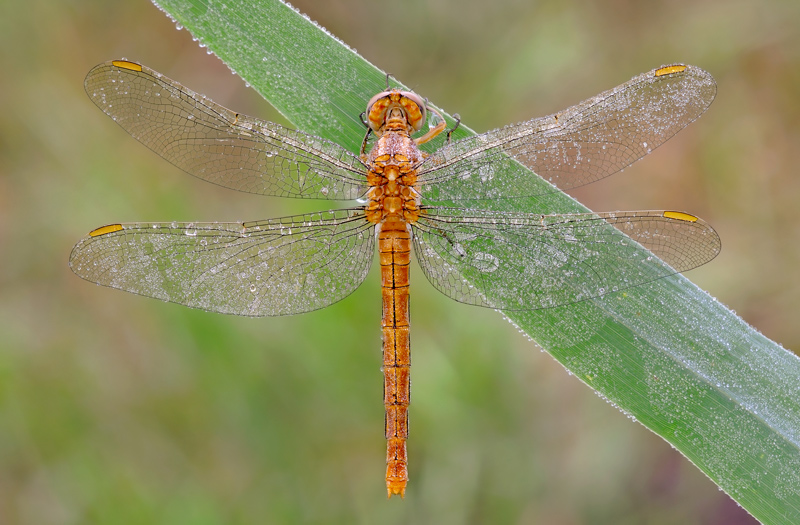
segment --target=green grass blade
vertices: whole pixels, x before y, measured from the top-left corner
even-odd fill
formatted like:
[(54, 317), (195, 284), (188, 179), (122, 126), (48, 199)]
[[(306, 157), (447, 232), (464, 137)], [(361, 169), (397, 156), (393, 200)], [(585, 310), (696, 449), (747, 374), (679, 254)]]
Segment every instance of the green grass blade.
[[(682, 276), (674, 276), (622, 293), (611, 294), (600, 299), (556, 309), (510, 313), (506, 316), (586, 384), (679, 450), (756, 518), (766, 523), (800, 523), (800, 359), (762, 335)], [(255, 5), (244, 1), (158, 0), (159, 5), (217, 55), (302, 130), (333, 140), (357, 152), (365, 129), (357, 118), (368, 99), (385, 86), (385, 75), (353, 51), (289, 7), (276, 0), (263, 0)], [(539, 201), (537, 211), (575, 212), (581, 209), (567, 194), (552, 194)]]

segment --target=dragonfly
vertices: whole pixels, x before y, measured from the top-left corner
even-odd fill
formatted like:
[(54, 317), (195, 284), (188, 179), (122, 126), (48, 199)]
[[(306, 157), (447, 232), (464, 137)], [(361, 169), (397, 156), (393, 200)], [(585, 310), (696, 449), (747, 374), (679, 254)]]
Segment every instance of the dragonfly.
[[(442, 114), (413, 92), (387, 88), (370, 99), (362, 119), (367, 129), (359, 154), (328, 140), (232, 111), (142, 65), (122, 59), (97, 65), (87, 75), (84, 86), (91, 100), (134, 138), (177, 167), (198, 178), (233, 190), (272, 196), (357, 202), (352, 207), (250, 222), (149, 222), (108, 224), (92, 231), (74, 245), (68, 264), (79, 277), (101, 285), (213, 312), (253, 317), (297, 314), (324, 308), (350, 295), (364, 280), (377, 252), (381, 278), (387, 496), (404, 496), (408, 480), (407, 452), (410, 369), (409, 273), (412, 245), (421, 271), (438, 291), (459, 302), (506, 311), (560, 307), (644, 284), (707, 263), (719, 253), (722, 243), (713, 228), (697, 216), (677, 211), (623, 211), (604, 213), (547, 214), (503, 210), (504, 202), (582, 186), (618, 172), (653, 150), (702, 114), (714, 99), (717, 87), (711, 75), (697, 67), (680, 64), (662, 66), (563, 111), (452, 142)], [(443, 143), (432, 153), (424, 153), (419, 146), (434, 139)], [(531, 170), (551, 183), (547, 190)]]

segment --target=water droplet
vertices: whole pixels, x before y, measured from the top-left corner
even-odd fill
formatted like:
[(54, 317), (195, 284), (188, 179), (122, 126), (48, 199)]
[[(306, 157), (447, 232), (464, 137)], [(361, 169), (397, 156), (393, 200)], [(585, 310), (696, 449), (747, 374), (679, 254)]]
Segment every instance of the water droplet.
[(479, 174), (481, 183), (485, 183), (492, 180), (494, 177), (494, 169), (491, 165), (487, 165), (479, 167)]
[(480, 271), (486, 273), (491, 273), (497, 270), (500, 264), (498, 258), (493, 255), (484, 252), (480, 252), (475, 255), (475, 267)]

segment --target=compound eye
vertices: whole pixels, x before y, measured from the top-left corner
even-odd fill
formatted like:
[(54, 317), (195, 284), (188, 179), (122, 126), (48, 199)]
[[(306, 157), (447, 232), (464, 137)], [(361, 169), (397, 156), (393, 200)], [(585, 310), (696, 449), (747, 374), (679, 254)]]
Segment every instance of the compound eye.
[(376, 133), (383, 126), (387, 112), (391, 103), (390, 97), (391, 93), (390, 91), (384, 91), (371, 98), (367, 105), (366, 116), (366, 120), (371, 129)]
[(424, 100), (415, 93), (402, 91), (400, 94), (401, 96), (400, 103), (406, 114), (409, 123), (415, 131), (419, 131), (422, 127), (426, 119), (426, 106)]

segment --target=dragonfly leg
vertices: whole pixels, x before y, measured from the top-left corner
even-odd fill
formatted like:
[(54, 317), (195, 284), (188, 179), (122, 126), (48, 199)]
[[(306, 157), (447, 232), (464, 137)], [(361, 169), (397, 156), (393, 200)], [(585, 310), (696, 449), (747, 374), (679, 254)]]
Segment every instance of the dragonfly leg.
[(361, 146), (360, 155), (362, 159), (366, 158), (366, 154), (365, 152), (369, 137), (371, 132), (372, 132), (371, 128), (367, 125), (367, 130)]
[(435, 114), (439, 117), (439, 123), (435, 127), (431, 129), (424, 135), (418, 138), (414, 139), (415, 144), (418, 145), (423, 144), (431, 140), (437, 136), (445, 130), (446, 126), (446, 122), (443, 116), (436, 109), (432, 107), (428, 107), (427, 109)]
[(454, 131), (459, 127), (460, 123), (460, 115), (457, 113), (452, 115), (456, 122), (453, 127), (447, 131), (446, 136), (446, 140), (448, 145), (450, 144), (451, 140), (451, 136)]

